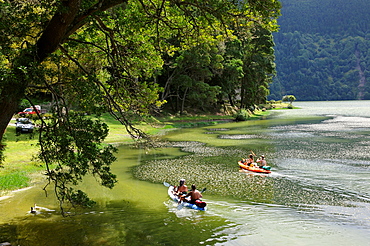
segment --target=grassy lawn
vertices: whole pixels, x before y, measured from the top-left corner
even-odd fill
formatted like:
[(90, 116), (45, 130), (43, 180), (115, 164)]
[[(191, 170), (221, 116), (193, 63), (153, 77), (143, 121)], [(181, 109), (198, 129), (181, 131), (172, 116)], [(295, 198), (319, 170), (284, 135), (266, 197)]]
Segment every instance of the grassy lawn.
[(32, 181), (31, 178), (31, 174), (38, 173), (43, 170), (42, 164), (33, 160), (33, 156), (37, 154), (37, 136), (32, 134), (24, 134), (16, 135), (14, 126), (9, 126), (4, 136), (4, 141), (6, 145), (5, 154), (5, 160), (1, 169), (0, 167), (0, 191), (12, 190), (22, 188), (29, 186)]

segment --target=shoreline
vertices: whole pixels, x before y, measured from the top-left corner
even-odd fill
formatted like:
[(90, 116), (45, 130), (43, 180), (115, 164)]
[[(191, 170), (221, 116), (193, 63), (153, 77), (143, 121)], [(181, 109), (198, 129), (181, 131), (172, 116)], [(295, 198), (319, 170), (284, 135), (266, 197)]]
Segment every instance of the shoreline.
[(15, 193), (28, 190), (34, 187), (33, 185), (30, 186), (14, 190), (8, 191), (4, 191), (4, 195), (1, 195), (0, 197), (0, 201), (2, 201), (10, 198), (14, 195), (11, 194)]

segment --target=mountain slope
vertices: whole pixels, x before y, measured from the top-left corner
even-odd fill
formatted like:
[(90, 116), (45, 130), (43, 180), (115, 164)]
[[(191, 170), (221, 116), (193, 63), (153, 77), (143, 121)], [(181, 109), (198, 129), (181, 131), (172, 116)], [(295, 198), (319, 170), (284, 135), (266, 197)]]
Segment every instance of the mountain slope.
[(366, 0), (282, 0), (282, 15), (279, 19), (280, 32), (274, 34), (276, 55), (277, 75), (270, 88), (271, 94), (268, 99), (280, 100), (284, 94), (294, 94), (298, 100), (341, 100), (370, 99), (370, 15), (368, 11), (370, 7), (370, 1)]

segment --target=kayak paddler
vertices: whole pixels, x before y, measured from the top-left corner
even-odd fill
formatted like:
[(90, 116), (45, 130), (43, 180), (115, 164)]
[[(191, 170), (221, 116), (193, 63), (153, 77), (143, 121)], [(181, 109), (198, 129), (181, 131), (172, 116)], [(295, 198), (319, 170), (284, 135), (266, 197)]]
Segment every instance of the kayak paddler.
[(180, 179), (179, 184), (179, 186), (175, 187), (174, 190), (174, 194), (178, 195), (187, 194), (188, 190), (187, 186), (185, 184), (186, 180), (185, 182), (185, 179)]
[(267, 161), (266, 163), (265, 156), (263, 155), (261, 155), (259, 159), (258, 158), (257, 163), (261, 164), (258, 166), (261, 168), (265, 166), (267, 166)]
[(254, 159), (252, 153), (251, 155), (250, 153), (249, 158), (246, 162), (246, 165), (249, 166), (254, 166), (253, 162), (254, 164)]
[(200, 200), (201, 197), (202, 199), (202, 194), (197, 190), (195, 184), (192, 184), (191, 189), (192, 189), (185, 197), (185, 198), (190, 196), (190, 200), (189, 203), (196, 204), (196, 201)]

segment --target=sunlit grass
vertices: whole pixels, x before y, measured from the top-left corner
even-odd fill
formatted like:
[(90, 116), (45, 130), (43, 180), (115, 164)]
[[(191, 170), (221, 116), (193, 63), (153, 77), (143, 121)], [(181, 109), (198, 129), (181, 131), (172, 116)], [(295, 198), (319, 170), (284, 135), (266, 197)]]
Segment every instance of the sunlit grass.
[(1, 168), (0, 169), (0, 190), (4, 191), (16, 189), (25, 187), (30, 185), (31, 180), (30, 175), (34, 173), (39, 172), (43, 170), (41, 163), (32, 160), (38, 151), (37, 144), (37, 135), (33, 134), (16, 134), (14, 126), (9, 126), (4, 136), (4, 142), (6, 146), (5, 152), (5, 159)]
[(228, 115), (169, 115), (171, 116), (167, 116), (159, 117), (160, 121), (165, 122), (184, 121), (199, 121), (219, 120), (232, 119), (232, 117)]
[(29, 186), (29, 182), (30, 178), (28, 177), (27, 172), (16, 171), (14, 172), (3, 175), (0, 176), (0, 190), (12, 190), (21, 188)]
[[(257, 145), (262, 145), (268, 140), (265, 135), (261, 134), (267, 130), (260, 127), (261, 125), (266, 124), (266, 129), (269, 125), (269, 120), (260, 120), (256, 121), (248, 121), (225, 123), (222, 124), (222, 131), (219, 130), (220, 125), (201, 127), (203, 128), (181, 129), (177, 130), (173, 132), (168, 133), (164, 138), (171, 141), (194, 141), (194, 139), (198, 139), (201, 134), (202, 138), (201, 142), (215, 146), (225, 147), (230, 146)], [(247, 132), (250, 137), (247, 137), (246, 132)], [(228, 140), (223, 136), (228, 136)], [(246, 136), (245, 138), (237, 136)], [(202, 134), (207, 133), (209, 134)]]

